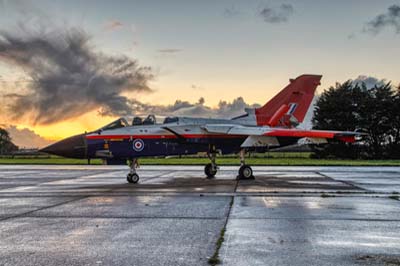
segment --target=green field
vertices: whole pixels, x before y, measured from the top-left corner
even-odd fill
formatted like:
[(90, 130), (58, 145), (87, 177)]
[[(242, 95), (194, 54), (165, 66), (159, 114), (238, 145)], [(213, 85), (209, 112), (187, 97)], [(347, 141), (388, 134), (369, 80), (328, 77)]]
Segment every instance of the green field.
[[(246, 163), (250, 165), (260, 165), (283, 166), (281, 165), (304, 166), (400, 166), (400, 160), (351, 160), (329, 159), (314, 159), (310, 158), (310, 153), (271, 153), (266, 156), (265, 154), (259, 155), (255, 155), (250, 158), (246, 158)], [(20, 156), (16, 157), (0, 157), (0, 164), (33, 164), (68, 165), (83, 165), (87, 164), (87, 160), (77, 159), (71, 159), (53, 156), (30, 156)], [(145, 165), (204, 165), (210, 162), (206, 157), (183, 157), (181, 158), (175, 157), (169, 158), (140, 158), (140, 164)], [(239, 165), (239, 160), (237, 157), (229, 156), (221, 156), (216, 158), (219, 165)], [(102, 161), (98, 159), (91, 160), (91, 164), (101, 165)]]

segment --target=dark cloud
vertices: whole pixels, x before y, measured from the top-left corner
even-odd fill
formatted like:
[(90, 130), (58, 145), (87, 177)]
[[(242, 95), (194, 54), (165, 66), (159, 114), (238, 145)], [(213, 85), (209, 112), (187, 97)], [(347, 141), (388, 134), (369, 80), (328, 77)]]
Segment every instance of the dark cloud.
[(292, 5), (290, 4), (282, 4), (277, 8), (270, 7), (268, 6), (263, 8), (258, 12), (259, 16), (261, 16), (264, 21), (268, 23), (280, 23), (287, 22), (290, 16), (294, 13), (294, 9)]
[(183, 51), (183, 49), (169, 48), (165, 48), (167, 49), (158, 49), (157, 52), (167, 54), (173, 54), (178, 53)]
[(111, 115), (124, 115), (132, 113), (132, 104), (134, 100), (127, 98), (124, 93), (134, 92), (151, 91), (148, 85), (153, 76), (150, 68), (140, 66), (136, 60), (125, 56), (112, 56), (97, 52), (91, 44), (89, 35), (81, 29), (73, 28), (66, 30), (55, 30), (51, 31), (39, 30), (29, 30), (22, 28), (20, 34), (15, 31), (0, 31), (0, 61), (19, 67), (26, 73), (30, 81), (26, 84), (27, 93), (18, 93), (10, 92), (7, 98), (9, 104), (8, 109), (15, 120), (28, 115), (33, 119), (32, 123), (48, 124), (68, 119), (99, 108), (105, 108)]
[(9, 133), (11, 137), (14, 144), (15, 144), (21, 148), (40, 148), (48, 145), (52, 143), (52, 141), (46, 139), (37, 134), (33, 131), (27, 128), (19, 129), (16, 126), (12, 125), (2, 125)]
[(115, 30), (119, 28), (123, 27), (123, 23), (117, 20), (109, 20), (111, 21), (107, 21), (104, 27), (105, 29), (110, 31)]
[(385, 28), (390, 27), (394, 28), (396, 34), (400, 34), (400, 6), (398, 5), (393, 5), (389, 7), (385, 13), (377, 15), (375, 18), (368, 22), (366, 24), (364, 28), (364, 32), (373, 33), (371, 34), (376, 34), (378, 33)]
[(373, 88), (375, 86), (383, 86), (388, 82), (384, 79), (380, 79), (370, 76), (360, 75), (355, 79), (353, 80), (353, 84), (359, 84), (363, 83), (369, 89)]
[(224, 101), (220, 101), (217, 107), (213, 108), (205, 106), (205, 102), (203, 98), (200, 98), (198, 102), (191, 107), (185, 108), (179, 110), (174, 113), (175, 115), (194, 116), (206, 117), (225, 118), (231, 118), (240, 115), (244, 114), (244, 108), (257, 108), (261, 106), (258, 104), (251, 104), (246, 103), (242, 97), (238, 97), (231, 102)]

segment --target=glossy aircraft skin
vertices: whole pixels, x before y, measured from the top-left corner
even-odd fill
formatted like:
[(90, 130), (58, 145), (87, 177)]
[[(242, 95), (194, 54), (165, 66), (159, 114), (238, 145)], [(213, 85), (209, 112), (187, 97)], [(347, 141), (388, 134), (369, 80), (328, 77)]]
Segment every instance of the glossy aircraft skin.
[(240, 166), (238, 178), (253, 178), (251, 167), (245, 164), (244, 156), (246, 151), (255, 150), (264, 150), (269, 147), (285, 146), (297, 143), (299, 139), (306, 138), (313, 143), (324, 143), (328, 139), (335, 139), (347, 142), (354, 142), (356, 137), (362, 134), (355, 132), (327, 131), (319, 130), (302, 130), (295, 127), (303, 121), (312, 101), (316, 89), (322, 76), (318, 75), (302, 75), (290, 81), (290, 84), (262, 107), (254, 109), (246, 109), (244, 115), (230, 119), (214, 119), (179, 117), (168, 118), (161, 124), (157, 124), (154, 116), (150, 115), (145, 119), (135, 118), (121, 118), (98, 130), (88, 133), (71, 137), (46, 147), (42, 151), (67, 157), (80, 158), (101, 158), (106, 160), (110, 163), (130, 161), (131, 170), (127, 177), (129, 183), (138, 183), (139, 177), (136, 172), (137, 158), (149, 156), (164, 156), (194, 154), (201, 152), (208, 152), (211, 163), (206, 165), (205, 172), (208, 178), (214, 177), (218, 169), (215, 160), (216, 154), (240, 153)]

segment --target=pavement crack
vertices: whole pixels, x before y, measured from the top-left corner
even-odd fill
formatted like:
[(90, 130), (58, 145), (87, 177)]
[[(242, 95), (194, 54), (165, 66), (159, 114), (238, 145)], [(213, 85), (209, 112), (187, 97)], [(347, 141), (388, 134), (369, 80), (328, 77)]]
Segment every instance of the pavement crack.
[(84, 197), (82, 197), (76, 198), (51, 205), (42, 207), (37, 209), (26, 212), (11, 216), (5, 217), (0, 219), (0, 222), (11, 219), (21, 217), (27, 217), (31, 214), (38, 211), (45, 210), (51, 208), (60, 206), (66, 204), (76, 201), (86, 198), (88, 197), (86, 196)]
[(400, 219), (389, 219), (369, 218), (332, 218), (326, 217), (328, 218), (320, 217), (249, 217), (243, 216), (245, 217), (234, 217), (230, 219), (237, 220), (286, 220), (290, 220), (317, 221), (351, 221), (370, 222), (399, 222), (400, 220)]
[(357, 186), (352, 182), (348, 181), (335, 179), (327, 175), (322, 173), (322, 172), (317, 171), (316, 173), (320, 175), (333, 181), (340, 182), (356, 189), (363, 190), (363, 191), (367, 191), (369, 192), (370, 190)]
[[(29, 215), (38, 211), (46, 210), (47, 209), (60, 206), (66, 204), (76, 201), (91, 197), (92, 196), (84, 195), (86, 196), (77, 197), (73, 199), (54, 204), (47, 206), (42, 207), (37, 209), (22, 213), (6, 217), (2, 218), (0, 218), (0, 222), (5, 221), (11, 219), (22, 217), (29, 217)], [(107, 192), (110, 192), (116, 189), (114, 188), (109, 190), (105, 191)]]
[(33, 218), (60, 219), (150, 219), (148, 220), (155, 219), (168, 219), (189, 220), (220, 220), (223, 218), (221, 217), (200, 217), (192, 216), (194, 217), (188, 216), (165, 216), (161, 217), (157, 216), (158, 217), (152, 216), (115, 216), (117, 215), (111, 216), (106, 216), (94, 215), (92, 216), (84, 215), (33, 215), (25, 215), (24, 218)]
[[(213, 255), (208, 259), (208, 263), (213, 266), (214, 266), (221, 263), (220, 257), (219, 256), (219, 252), (225, 239), (225, 235), (226, 229), (229, 219), (233, 205), (235, 196), (233, 195), (231, 198), (229, 205), (228, 213), (227, 214), (223, 228), (221, 230), (215, 246), (215, 250)], [(234, 189), (234, 192), (235, 194), (239, 183), (239, 180), (237, 180), (236, 183), (236, 185)]]

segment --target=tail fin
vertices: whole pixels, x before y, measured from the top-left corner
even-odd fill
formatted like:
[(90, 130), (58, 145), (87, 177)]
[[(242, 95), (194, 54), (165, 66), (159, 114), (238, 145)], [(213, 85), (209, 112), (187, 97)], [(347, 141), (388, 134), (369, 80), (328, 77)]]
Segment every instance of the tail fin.
[(313, 99), (315, 91), (318, 85), (320, 85), (321, 75), (302, 75), (294, 79), (290, 79), (290, 84), (288, 85), (274, 97), (263, 106), (259, 108), (255, 109), (255, 113), (257, 125), (268, 125), (273, 127), (281, 125), (284, 127), (285, 123), (282, 118), (286, 116), (287, 120), (286, 121), (290, 123), (296, 120), (301, 123), (303, 121)]

